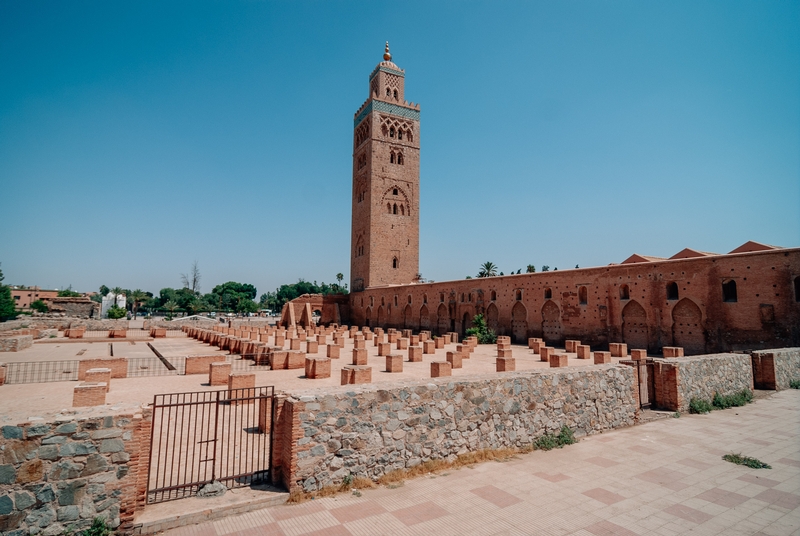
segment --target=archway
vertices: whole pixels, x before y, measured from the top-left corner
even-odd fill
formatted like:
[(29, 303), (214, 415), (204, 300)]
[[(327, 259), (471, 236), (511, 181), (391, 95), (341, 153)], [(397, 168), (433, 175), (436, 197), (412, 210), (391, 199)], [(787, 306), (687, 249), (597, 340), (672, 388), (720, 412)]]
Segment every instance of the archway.
[(622, 309), (622, 316), (623, 324), (622, 328), (623, 336), (623, 341), (627, 344), (629, 349), (648, 349), (648, 333), (647, 316), (643, 307), (636, 301), (631, 301)]
[(365, 319), (364, 323), (366, 327), (371, 327), (372, 308), (368, 307), (365, 312)]
[(450, 329), (450, 320), (447, 308), (443, 303), (439, 305), (437, 313), (437, 330), (439, 335), (447, 333)]
[(672, 310), (672, 317), (673, 321), (672, 330), (673, 345), (683, 347), (686, 355), (695, 355), (705, 353), (705, 331), (702, 324), (702, 313), (700, 309), (694, 302), (687, 298), (682, 298)]
[(462, 337), (466, 335), (466, 330), (470, 328), (472, 324), (471, 320), (472, 318), (468, 312), (464, 312), (460, 326), (459, 332)]
[(514, 342), (521, 343), (527, 340), (527, 311), (525, 307), (521, 302), (517, 301), (512, 309), (512, 338)]
[(429, 331), (431, 328), (430, 318), (429, 311), (427, 305), (423, 305), (420, 310), (420, 330)]
[(499, 324), (499, 312), (497, 306), (493, 303), (491, 303), (488, 308), (486, 314), (486, 320), (488, 328), (496, 333), (498, 332)]
[(404, 308), (403, 319), (403, 324), (405, 329), (409, 329), (413, 328), (412, 307), (408, 305)]
[(385, 321), (385, 311), (383, 306), (379, 306), (377, 313), (377, 316), (376, 327), (384, 327)]
[(563, 337), (563, 327), (561, 323), (561, 316), (559, 308), (552, 300), (548, 300), (542, 307), (542, 322), (543, 338), (546, 342), (551, 343), (560, 342)]

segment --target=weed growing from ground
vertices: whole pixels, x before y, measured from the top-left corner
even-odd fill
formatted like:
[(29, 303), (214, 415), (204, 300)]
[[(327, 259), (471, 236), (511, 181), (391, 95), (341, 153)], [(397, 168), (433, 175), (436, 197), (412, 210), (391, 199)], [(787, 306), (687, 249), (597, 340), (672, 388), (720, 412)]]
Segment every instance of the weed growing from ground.
[(800, 380), (790, 380), (790, 388), (795, 389), (800, 389)]
[(692, 398), (690, 401), (689, 408), (690, 413), (695, 414), (705, 414), (710, 412), (713, 408), (712, 404), (704, 400), (696, 398)]
[(771, 466), (755, 458), (750, 457), (739, 454), (731, 453), (732, 454), (727, 454), (721, 457), (723, 460), (740, 465), (743, 465), (755, 469), (771, 469)]
[(744, 389), (731, 395), (722, 396), (715, 392), (712, 402), (713, 406), (718, 409), (726, 409), (732, 407), (740, 407), (752, 402), (753, 396), (752, 392), (748, 389)]

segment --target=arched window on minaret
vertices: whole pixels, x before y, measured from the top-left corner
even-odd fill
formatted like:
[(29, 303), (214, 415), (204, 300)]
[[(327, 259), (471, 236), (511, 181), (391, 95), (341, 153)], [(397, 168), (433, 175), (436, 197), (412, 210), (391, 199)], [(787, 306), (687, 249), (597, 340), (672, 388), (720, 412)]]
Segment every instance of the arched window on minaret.
[(389, 136), (393, 138), (395, 137), (395, 131), (394, 127), (391, 127), (389, 131)]
[(397, 204), (394, 204), (393, 207), (393, 214), (397, 215)]
[(398, 153), (397, 158), (397, 164), (402, 165), (403, 165), (403, 155), (402, 153)]
[(392, 267), (393, 269), (397, 269), (398, 267), (398, 260), (395, 256), (392, 261)]
[(398, 130), (398, 139), (401, 140), (403, 139), (403, 132), (402, 130)]
[(405, 215), (404, 205), (403, 207), (402, 203), (400, 207), (401, 213), (401, 215)]
[(391, 92), (390, 88), (387, 87), (386, 90), (386, 96), (389, 97), (391, 96)]
[(395, 89), (393, 93), (393, 96), (396, 101), (398, 98), (398, 93), (396, 89)]
[(395, 154), (396, 153), (392, 152), (390, 154), (390, 163), (394, 164), (395, 162)]

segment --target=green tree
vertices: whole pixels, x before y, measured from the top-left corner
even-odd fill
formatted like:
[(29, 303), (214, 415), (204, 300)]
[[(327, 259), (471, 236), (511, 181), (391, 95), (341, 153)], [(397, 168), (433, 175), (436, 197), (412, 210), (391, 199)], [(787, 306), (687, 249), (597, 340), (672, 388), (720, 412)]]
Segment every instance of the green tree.
[(10, 287), (2, 284), (4, 277), (2, 270), (0, 270), (0, 321), (2, 321), (15, 318), (17, 316), (15, 303), (11, 293)]
[(103, 296), (105, 296), (110, 292), (110, 288), (105, 285), (101, 285), (99, 288), (99, 294)]
[(482, 278), (489, 277), (493, 277), (497, 275), (497, 267), (494, 263), (490, 262), (486, 262), (481, 265), (479, 272), (478, 271), (477, 277)]
[(124, 294), (124, 290), (120, 287), (115, 287), (110, 291), (113, 292), (115, 296), (115, 300), (114, 305), (117, 305), (118, 299), (119, 294)]
[(140, 289), (136, 289), (129, 295), (131, 307), (132, 311), (134, 315), (134, 319), (137, 318), (138, 309), (141, 305), (148, 297), (146, 293)]
[(71, 285), (66, 289), (62, 290), (58, 292), (57, 296), (60, 297), (81, 297), (82, 295), (81, 293), (73, 291), (72, 289), (72, 285)]
[(164, 309), (166, 309), (169, 313), (168, 318), (171, 319), (174, 315), (175, 311), (179, 308), (179, 306), (177, 302), (172, 300), (170, 300), (163, 304)]
[(40, 300), (35, 300), (37, 301), (32, 302), (30, 306), (30, 308), (40, 313), (44, 313), (48, 312), (49, 309), (47, 305), (44, 301)]
[(108, 309), (107, 314), (108, 319), (119, 319), (125, 317), (127, 313), (126, 309), (120, 307), (115, 303)]
[(530, 264), (526, 266), (526, 273), (534, 273), (536, 272), (536, 268), (534, 265)]
[(486, 323), (484, 316), (481, 313), (474, 316), (472, 323), (472, 327), (466, 330), (466, 336), (475, 336), (480, 344), (494, 344), (497, 339), (496, 335), (493, 330), (489, 329)]
[(548, 272), (550, 269), (549, 265), (543, 265), (541, 271), (544, 272)]

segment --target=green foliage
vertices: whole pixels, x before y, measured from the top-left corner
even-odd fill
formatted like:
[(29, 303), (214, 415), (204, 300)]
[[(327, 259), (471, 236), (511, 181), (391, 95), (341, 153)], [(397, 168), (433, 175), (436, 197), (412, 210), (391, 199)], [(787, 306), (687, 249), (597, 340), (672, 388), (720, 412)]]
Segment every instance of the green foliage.
[(536, 273), (536, 268), (534, 265), (530, 264), (526, 266), (526, 273)]
[(713, 410), (713, 406), (707, 401), (693, 397), (690, 401), (689, 409), (691, 414), (704, 414), (708, 413)]
[(677, 411), (673, 414), (673, 418), (679, 418), (681, 417), (681, 413), (678, 411)]
[(742, 465), (755, 469), (771, 469), (771, 466), (753, 457), (743, 456), (740, 454), (731, 453), (722, 456), (722, 459), (735, 464)]
[(95, 517), (90, 528), (80, 531), (75, 531), (74, 527), (68, 527), (63, 533), (64, 536), (109, 536), (113, 533), (106, 523), (105, 519), (99, 517)]
[(493, 263), (487, 261), (481, 265), (477, 277), (482, 278), (489, 277), (493, 277), (497, 275), (497, 266)]
[(548, 272), (550, 269), (549, 265), (543, 265), (541, 271), (544, 272)]
[(752, 402), (753, 396), (752, 392), (747, 389), (745, 389), (731, 395), (722, 396), (715, 392), (713, 397), (712, 404), (716, 409), (726, 409), (732, 407), (736, 407), (743, 406), (751, 402)]
[(800, 389), (800, 380), (790, 380), (790, 388), (793, 389)]
[(497, 337), (493, 330), (489, 329), (487, 325), (484, 317), (482, 314), (474, 315), (472, 322), (472, 327), (466, 330), (466, 336), (473, 336), (477, 337), (479, 344), (495, 344)]
[(559, 433), (557, 434), (545, 434), (536, 439), (533, 443), (534, 448), (540, 450), (551, 450), (555, 448), (561, 448), (565, 445), (573, 444), (577, 442), (573, 432), (568, 426), (563, 425)]
[(15, 310), (16, 308), (14, 300), (12, 296), (10, 287), (2, 284), (4, 277), (1, 269), (0, 272), (0, 321), (3, 321), (16, 318), (17, 314)]
[(49, 309), (47, 305), (44, 301), (40, 300), (35, 300), (37, 301), (32, 302), (30, 306), (30, 308), (38, 312), (42, 313), (46, 313)]
[(110, 292), (110, 288), (105, 285), (101, 285), (99, 288), (99, 294), (103, 295), (101, 296), (105, 296)]
[(66, 289), (62, 290), (58, 292), (57, 296), (60, 297), (81, 297), (82, 295), (81, 293), (73, 291), (71, 285)]
[(320, 294), (324, 295), (337, 294), (348, 294), (347, 287), (339, 284), (327, 284), (323, 282), (319, 285), (315, 280), (313, 283), (300, 279), (297, 283), (281, 285), (274, 293), (268, 293), (262, 297), (262, 303), (265, 303), (267, 307), (279, 312), (284, 304), (304, 294)]
[(122, 308), (115, 304), (107, 310), (107, 315), (109, 319), (121, 319), (127, 315), (126, 309)]

